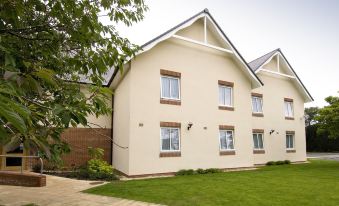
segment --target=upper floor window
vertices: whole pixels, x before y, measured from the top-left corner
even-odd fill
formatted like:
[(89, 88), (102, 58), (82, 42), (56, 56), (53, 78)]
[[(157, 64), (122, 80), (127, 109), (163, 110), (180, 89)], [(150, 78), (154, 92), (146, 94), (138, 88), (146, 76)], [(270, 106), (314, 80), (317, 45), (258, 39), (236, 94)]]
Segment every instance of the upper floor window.
[(180, 100), (180, 79), (176, 77), (165, 76), (161, 76), (161, 98), (165, 99)]
[(256, 96), (252, 96), (252, 112), (255, 113), (263, 113), (263, 108), (262, 110), (263, 104), (263, 102), (262, 97)]
[(284, 107), (285, 117), (289, 118), (293, 118), (294, 117), (293, 104), (293, 100), (291, 99), (285, 98), (284, 101)]
[(166, 127), (161, 127), (161, 151), (180, 151), (180, 128)]
[(221, 85), (219, 85), (219, 105), (223, 106), (227, 106), (231, 107), (233, 106), (232, 101), (232, 87), (225, 86)]
[(286, 136), (286, 149), (294, 149), (294, 134), (290, 133), (287, 133)]

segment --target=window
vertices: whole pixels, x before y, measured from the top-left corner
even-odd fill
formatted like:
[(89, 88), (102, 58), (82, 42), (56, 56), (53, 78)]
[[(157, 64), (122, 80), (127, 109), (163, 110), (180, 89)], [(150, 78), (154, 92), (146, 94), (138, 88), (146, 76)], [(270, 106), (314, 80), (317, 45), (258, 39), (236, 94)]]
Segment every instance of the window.
[(294, 114), (293, 116), (293, 102), (291, 101), (286, 101), (286, 99), (284, 103), (285, 113), (285, 117), (288, 117), (293, 118)]
[(294, 149), (294, 135), (292, 134), (286, 134), (286, 149)]
[(219, 105), (224, 106), (232, 107), (233, 103), (232, 105), (232, 87), (227, 86), (219, 85)]
[(162, 127), (161, 130), (161, 151), (179, 151), (180, 149), (180, 129), (178, 128)]
[(180, 82), (179, 78), (172, 77), (166, 76), (161, 76), (161, 98), (177, 100), (180, 100)]
[(253, 133), (253, 139), (254, 145), (254, 149), (261, 150), (265, 149), (264, 148), (263, 143), (263, 133)]
[(219, 131), (220, 145), (220, 150), (234, 150), (234, 145), (233, 130), (221, 130)]
[(262, 97), (254, 96), (252, 96), (252, 109), (253, 113), (260, 113), (264, 112), (262, 110)]

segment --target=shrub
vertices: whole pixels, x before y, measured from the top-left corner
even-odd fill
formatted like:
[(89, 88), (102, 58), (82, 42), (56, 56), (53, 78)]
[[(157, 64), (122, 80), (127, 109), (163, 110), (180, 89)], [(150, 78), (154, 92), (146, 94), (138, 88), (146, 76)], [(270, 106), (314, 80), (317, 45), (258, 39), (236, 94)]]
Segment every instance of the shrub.
[(274, 161), (270, 161), (266, 163), (267, 166), (271, 166), (276, 164), (275, 163)]
[(275, 164), (278, 165), (282, 165), (286, 163), (283, 161), (276, 161)]
[(206, 174), (206, 170), (200, 168), (196, 170), (196, 173), (199, 174)]
[(183, 170), (180, 170), (174, 174), (177, 176), (190, 175), (191, 175), (195, 174), (193, 169), (184, 170), (183, 168)]
[(292, 162), (289, 160), (285, 160), (285, 162), (284, 160), (285, 164), (290, 164)]
[(210, 168), (205, 170), (205, 174), (210, 173), (218, 173), (223, 172), (219, 169), (215, 168)]
[[(113, 173), (113, 169), (106, 161), (99, 159), (92, 159), (87, 162), (87, 167), (86, 169), (88, 174), (88, 178), (94, 180), (102, 179), (109, 180), (113, 180), (117, 179)], [(79, 175), (86, 176), (86, 171), (84, 170), (80, 170)]]

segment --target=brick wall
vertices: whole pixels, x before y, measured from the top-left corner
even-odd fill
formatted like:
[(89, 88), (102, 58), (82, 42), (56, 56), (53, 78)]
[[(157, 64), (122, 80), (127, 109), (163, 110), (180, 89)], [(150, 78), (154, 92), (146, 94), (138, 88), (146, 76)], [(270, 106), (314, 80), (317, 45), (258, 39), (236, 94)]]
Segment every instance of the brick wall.
[(97, 147), (101, 148), (105, 150), (104, 156), (104, 160), (106, 160), (110, 165), (112, 156), (111, 151), (112, 144), (111, 139), (111, 129), (93, 128), (71, 128), (67, 130), (62, 134), (62, 139), (69, 143), (71, 148), (71, 153), (62, 156), (63, 161), (64, 159), (64, 166), (66, 167), (79, 166), (85, 164), (90, 158), (88, 154), (88, 147), (98, 148)]
[(23, 173), (23, 174), (16, 172), (9, 172), (1, 171), (0, 174), (0, 185), (9, 185), (22, 186), (37, 187), (41, 187), (46, 186), (46, 176), (44, 175), (35, 174), (31, 173)]

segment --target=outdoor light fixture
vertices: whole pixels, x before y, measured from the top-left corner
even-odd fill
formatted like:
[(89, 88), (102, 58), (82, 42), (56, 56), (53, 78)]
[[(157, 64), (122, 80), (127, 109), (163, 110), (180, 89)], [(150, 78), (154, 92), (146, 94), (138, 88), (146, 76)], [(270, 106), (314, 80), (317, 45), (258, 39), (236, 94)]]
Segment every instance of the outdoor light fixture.
[(187, 128), (189, 131), (190, 129), (193, 125), (193, 123), (189, 122)]
[(275, 132), (275, 130), (270, 130), (269, 134), (271, 135), (271, 134)]

